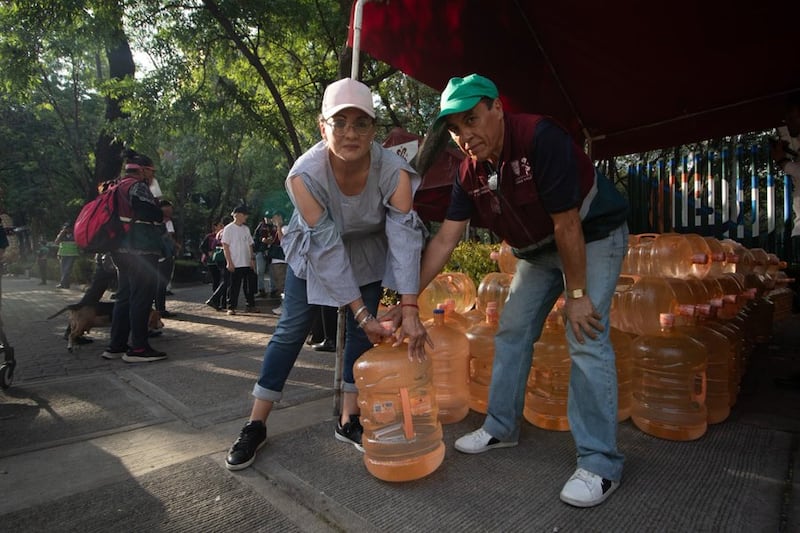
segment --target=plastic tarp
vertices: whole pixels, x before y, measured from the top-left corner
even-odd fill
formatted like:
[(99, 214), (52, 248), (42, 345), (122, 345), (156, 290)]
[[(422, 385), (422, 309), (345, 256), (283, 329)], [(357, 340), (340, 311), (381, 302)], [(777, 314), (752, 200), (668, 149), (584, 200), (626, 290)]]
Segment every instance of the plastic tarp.
[(661, 4), (627, 0), (608, 2), (516, 0), (390, 0), (365, 3), (360, 35), (361, 50), (435, 89), (442, 90), (450, 77), (478, 72), (497, 82), (505, 109), (551, 115), (569, 128), (578, 139), (590, 139), (590, 154), (597, 159), (780, 126), (786, 94), (800, 87), (800, 66), (797, 61), (800, 2), (735, 2), (715, 0), (672, 0)]

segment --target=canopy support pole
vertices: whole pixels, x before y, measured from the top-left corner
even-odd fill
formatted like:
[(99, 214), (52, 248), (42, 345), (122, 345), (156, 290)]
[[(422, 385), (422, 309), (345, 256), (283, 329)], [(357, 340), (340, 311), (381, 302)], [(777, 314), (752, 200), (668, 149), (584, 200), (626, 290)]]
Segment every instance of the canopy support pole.
[(359, 72), (360, 44), (361, 30), (363, 15), (363, 9), (364, 3), (369, 0), (357, 0), (356, 2), (353, 20), (353, 38), (352, 53), (351, 74), (351, 78), (355, 80), (359, 80)]

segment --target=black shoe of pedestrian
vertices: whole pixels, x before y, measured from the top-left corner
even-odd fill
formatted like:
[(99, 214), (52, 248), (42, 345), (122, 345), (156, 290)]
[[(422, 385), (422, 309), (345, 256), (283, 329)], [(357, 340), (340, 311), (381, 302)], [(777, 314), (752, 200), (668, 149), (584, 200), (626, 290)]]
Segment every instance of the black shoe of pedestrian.
[(249, 467), (254, 461), (258, 450), (265, 445), (267, 436), (266, 428), (264, 423), (260, 421), (249, 421), (242, 429), (239, 436), (233, 444), (228, 453), (225, 463), (227, 469), (235, 471)]
[(172, 318), (176, 316), (178, 314), (176, 313), (170, 312), (166, 310), (160, 312), (160, 316), (163, 318)]
[(173, 296), (174, 294), (171, 290), (167, 290), (165, 293), (166, 296)]
[(329, 352), (336, 352), (336, 346), (334, 342), (327, 340), (311, 345), (311, 348), (316, 351)]
[(358, 450), (363, 452), (362, 440), (363, 428), (360, 423), (358, 415), (350, 415), (350, 421), (342, 425), (337, 419), (337, 424), (335, 432), (335, 438), (342, 442), (353, 444)]
[(221, 307), (210, 300), (206, 300), (204, 304), (212, 308), (216, 311), (220, 311), (222, 310)]
[(260, 309), (254, 305), (248, 305), (247, 307), (246, 305), (245, 311), (249, 313), (260, 313)]
[(144, 350), (128, 350), (125, 355), (122, 356), (122, 360), (129, 363), (146, 362), (150, 362), (162, 360), (168, 358), (166, 353), (149, 348)]

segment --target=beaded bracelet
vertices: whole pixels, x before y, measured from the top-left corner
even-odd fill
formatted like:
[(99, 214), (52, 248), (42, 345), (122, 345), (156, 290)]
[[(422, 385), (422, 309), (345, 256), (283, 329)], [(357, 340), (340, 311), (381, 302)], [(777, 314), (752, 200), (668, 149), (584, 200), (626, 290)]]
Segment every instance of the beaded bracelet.
[(364, 325), (368, 322), (375, 320), (375, 317), (371, 314), (369, 313), (359, 322), (358, 327), (362, 329), (363, 329)]

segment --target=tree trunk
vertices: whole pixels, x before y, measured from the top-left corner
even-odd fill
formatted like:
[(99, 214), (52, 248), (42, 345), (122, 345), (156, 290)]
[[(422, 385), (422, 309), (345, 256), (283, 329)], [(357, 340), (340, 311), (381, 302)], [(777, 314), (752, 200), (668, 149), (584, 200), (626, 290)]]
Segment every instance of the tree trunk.
[[(116, 98), (106, 97), (106, 104), (105, 117), (107, 122), (106, 127), (102, 130), (95, 147), (95, 186), (89, 193), (90, 197), (97, 196), (96, 185), (119, 175), (122, 161), (121, 154), (123, 144), (110, 134), (112, 122), (127, 115), (121, 111), (120, 101)], [(135, 67), (130, 47), (122, 26), (122, 11), (119, 5), (113, 8), (113, 22), (114, 26), (110, 33), (108, 42), (106, 46), (106, 53), (109, 66), (109, 79), (121, 80), (128, 76), (134, 77)], [(98, 71), (98, 77), (102, 78), (101, 73)]]

